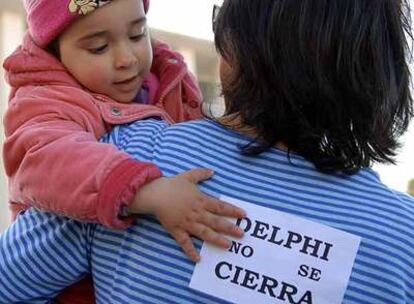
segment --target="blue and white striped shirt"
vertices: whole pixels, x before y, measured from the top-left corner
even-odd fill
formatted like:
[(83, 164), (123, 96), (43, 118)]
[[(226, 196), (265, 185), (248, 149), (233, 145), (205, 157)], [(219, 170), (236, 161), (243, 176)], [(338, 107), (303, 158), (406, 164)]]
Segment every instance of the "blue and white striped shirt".
[[(313, 165), (299, 156), (291, 154), (289, 159), (287, 153), (276, 149), (272, 149), (255, 157), (240, 155), (240, 147), (248, 143), (249, 139), (212, 121), (203, 120), (171, 126), (156, 120), (150, 119), (115, 128), (105, 139), (139, 159), (156, 163), (167, 177), (199, 166), (215, 170), (215, 176), (201, 185), (203, 191), (214, 196), (224, 195), (295, 215), (358, 235), (362, 238), (343, 303), (385, 304), (414, 303), (414, 201), (411, 197), (391, 190), (382, 184), (376, 173), (369, 169), (363, 170), (352, 176), (323, 174), (315, 170)], [(98, 303), (175, 303), (180, 304), (229, 303), (188, 288), (194, 266), (155, 218), (148, 216), (141, 217), (131, 227), (124, 231), (113, 230), (100, 225), (80, 223), (74, 220), (32, 209), (20, 214), (17, 220), (0, 238), (0, 303), (45, 303), (60, 290), (90, 272), (93, 276)], [(196, 248), (201, 249), (201, 242), (196, 239)]]

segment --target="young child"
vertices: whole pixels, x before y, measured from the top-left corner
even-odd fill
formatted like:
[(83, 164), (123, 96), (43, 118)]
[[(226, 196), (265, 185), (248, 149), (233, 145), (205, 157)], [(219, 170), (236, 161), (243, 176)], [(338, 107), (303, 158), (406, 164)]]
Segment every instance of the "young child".
[[(129, 214), (150, 213), (158, 217), (192, 260), (197, 261), (199, 257), (190, 238), (191, 234), (222, 247), (229, 246), (229, 241), (218, 233), (240, 236), (240, 230), (220, 216), (243, 217), (241, 210), (200, 193), (194, 184), (211, 176), (211, 171), (206, 169), (193, 170), (171, 178), (162, 178), (160, 171), (155, 165), (136, 161), (111, 145), (97, 142), (99, 138), (115, 125), (155, 116), (174, 123), (200, 117), (201, 94), (182, 57), (157, 41), (152, 52), (145, 14), (148, 10), (149, 0), (53, 0), (24, 0), (29, 31), (25, 36), (23, 43), (4, 63), (8, 81), (12, 89), (7, 112), (4, 119), (6, 138), (4, 149), (4, 162), (9, 181), (9, 197), (14, 214), (30, 205), (82, 220), (99, 222), (113, 228), (125, 228), (136, 218)], [(186, 212), (176, 217), (170, 210), (184, 205)]]

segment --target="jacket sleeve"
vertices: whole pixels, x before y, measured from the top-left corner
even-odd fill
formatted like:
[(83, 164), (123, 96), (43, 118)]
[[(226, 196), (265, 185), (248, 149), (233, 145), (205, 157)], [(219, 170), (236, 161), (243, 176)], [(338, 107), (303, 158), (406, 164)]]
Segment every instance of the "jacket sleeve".
[(97, 222), (116, 228), (125, 228), (133, 221), (133, 217), (119, 218), (121, 207), (131, 204), (137, 190), (142, 185), (162, 175), (155, 165), (134, 160), (126, 153), (118, 151), (115, 146), (98, 142), (97, 138), (108, 130), (104, 129), (100, 114), (91, 100), (73, 101), (71, 96), (65, 97), (61, 94), (41, 94), (42, 89), (35, 89), (35, 94), (27, 94), (23, 97), (15, 96), (10, 103), (4, 119), (6, 134), (6, 139), (3, 151), (6, 172), (9, 177), (10, 201), (37, 207), (81, 220)]

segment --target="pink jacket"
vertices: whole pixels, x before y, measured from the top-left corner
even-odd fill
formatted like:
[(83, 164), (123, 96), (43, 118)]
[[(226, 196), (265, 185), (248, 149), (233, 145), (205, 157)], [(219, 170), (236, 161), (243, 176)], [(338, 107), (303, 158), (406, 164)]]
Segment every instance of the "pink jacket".
[(157, 91), (150, 87), (150, 94), (155, 100), (154, 105), (126, 104), (117, 103), (105, 96), (91, 93), (86, 90), (70, 75), (56, 58), (34, 44), (30, 36), (26, 35), (23, 43), (4, 63), (7, 79), (12, 88), (8, 108), (4, 120), (6, 139), (3, 150), (5, 167), (9, 180), (9, 197), (13, 211), (18, 211), (32, 205), (51, 211), (84, 220), (98, 222), (116, 228), (125, 228), (134, 218), (119, 218), (120, 208), (131, 203), (138, 187), (162, 175), (156, 165), (135, 161), (127, 154), (119, 151), (112, 145), (100, 143), (96, 140), (110, 130), (113, 125), (126, 123), (145, 118), (155, 116), (174, 122), (178, 122), (201, 117), (201, 94), (194, 79), (188, 71), (182, 57), (168, 48), (165, 44), (155, 42), (152, 72), (157, 76), (159, 83)]

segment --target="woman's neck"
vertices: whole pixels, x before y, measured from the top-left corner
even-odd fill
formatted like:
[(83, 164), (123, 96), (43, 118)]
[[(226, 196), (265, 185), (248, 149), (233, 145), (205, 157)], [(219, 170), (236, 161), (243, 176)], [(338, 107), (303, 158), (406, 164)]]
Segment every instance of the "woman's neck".
[(231, 114), (229, 115), (223, 116), (217, 119), (218, 122), (224, 126), (237, 132), (247, 136), (256, 138), (259, 134), (256, 128), (249, 126), (245, 125), (242, 121), (239, 115), (235, 114)]
[[(258, 130), (254, 127), (246, 125), (242, 122), (242, 120), (238, 114), (232, 114), (224, 116), (223, 116), (215, 120), (218, 122), (222, 125), (239, 133), (253, 138), (258, 138), (259, 134)], [(288, 147), (281, 142), (277, 143), (276, 143), (275, 147), (281, 150), (286, 151), (288, 150)]]

